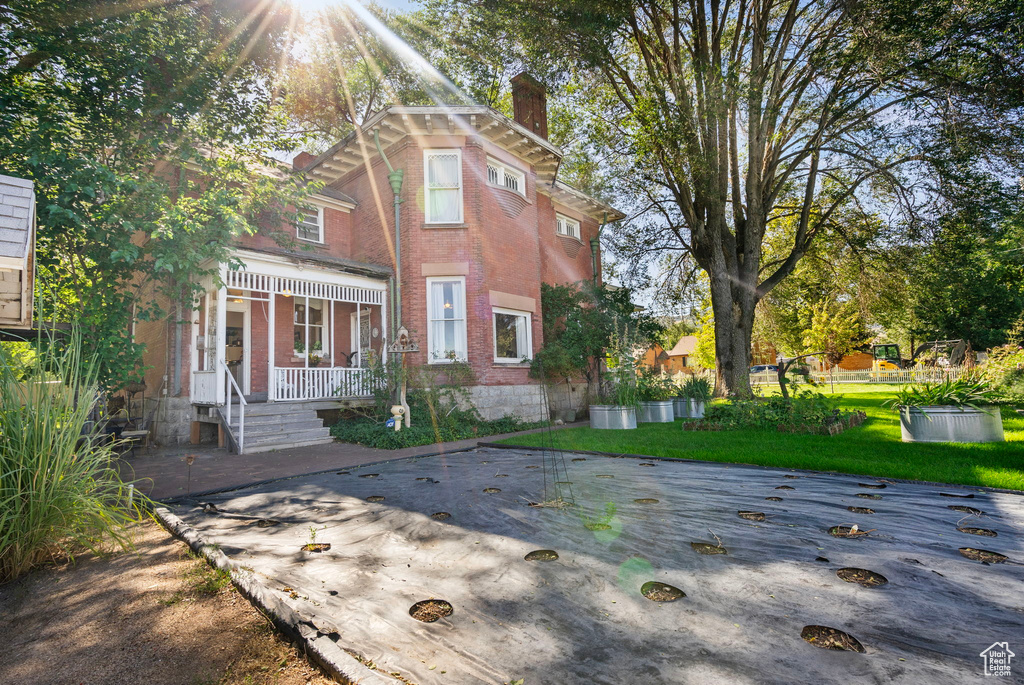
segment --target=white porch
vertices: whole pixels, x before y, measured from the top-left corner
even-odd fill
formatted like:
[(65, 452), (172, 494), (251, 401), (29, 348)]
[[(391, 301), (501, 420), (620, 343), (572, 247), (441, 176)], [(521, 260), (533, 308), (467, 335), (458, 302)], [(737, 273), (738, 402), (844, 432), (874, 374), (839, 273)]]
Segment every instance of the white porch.
[(198, 308), (193, 312), (190, 395), (192, 404), (223, 406), (235, 392), (253, 401), (282, 402), (368, 398), (373, 394), (372, 366), (387, 359), (387, 280), (354, 274), (284, 256), (241, 251), (236, 255), (245, 265), (244, 269), (232, 270), (223, 264), (220, 269), (221, 287), (214, 287), (210, 278)]

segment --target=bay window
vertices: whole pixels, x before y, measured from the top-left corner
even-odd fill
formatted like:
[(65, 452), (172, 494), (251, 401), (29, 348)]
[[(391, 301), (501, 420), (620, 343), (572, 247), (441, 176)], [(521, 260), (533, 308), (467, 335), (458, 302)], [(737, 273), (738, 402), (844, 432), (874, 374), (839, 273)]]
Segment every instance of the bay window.
[(493, 311), (494, 359), (496, 363), (519, 363), (532, 357), (532, 343), (531, 314), (526, 312), (494, 307)]

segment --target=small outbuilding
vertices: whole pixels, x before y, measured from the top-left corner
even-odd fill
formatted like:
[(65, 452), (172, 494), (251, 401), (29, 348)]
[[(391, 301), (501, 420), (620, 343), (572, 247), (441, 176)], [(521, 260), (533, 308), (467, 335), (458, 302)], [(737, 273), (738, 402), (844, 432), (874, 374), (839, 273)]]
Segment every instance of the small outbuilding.
[(34, 183), (29, 180), (4, 175), (0, 175), (0, 329), (29, 329), (32, 324), (32, 313), (35, 249), (35, 202)]

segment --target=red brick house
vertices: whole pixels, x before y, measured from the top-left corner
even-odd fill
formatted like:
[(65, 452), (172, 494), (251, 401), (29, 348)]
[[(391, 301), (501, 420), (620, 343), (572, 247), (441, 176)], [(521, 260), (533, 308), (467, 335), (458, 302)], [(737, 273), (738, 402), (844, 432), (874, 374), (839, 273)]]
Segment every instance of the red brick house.
[[(146, 386), (163, 388), (154, 434), (163, 443), (194, 439), (200, 422), (221, 423), (231, 376), (247, 399), (245, 452), (329, 440), (314, 412), (370, 396), (367, 368), (374, 359), (388, 359), (400, 302), (401, 321), (420, 349), (408, 355), (408, 364), (439, 366), (463, 359), (473, 368), (477, 384), (470, 389), (474, 403), (487, 419), (513, 413), (532, 420), (548, 414), (540, 387), (528, 375), (528, 360), (541, 345), (540, 283), (570, 283), (600, 277), (599, 226), (624, 215), (558, 180), (562, 151), (547, 140), (545, 89), (527, 76), (514, 78), (514, 120), (486, 106), (390, 107), (371, 117), (355, 132), (319, 156), (299, 154), (293, 165), (326, 185), (312, 200), (317, 210), (292, 230), (305, 250), (285, 250), (267, 235), (241, 239), (234, 253), (245, 269), (220, 268), (225, 288), (208, 283), (203, 301), (180, 332), (173, 323), (138, 325), (135, 337), (149, 343), (145, 363), (153, 367)], [(387, 165), (375, 146), (375, 133), (391, 166), (404, 172), (397, 213), (400, 226), (399, 261), (396, 257), (394, 198)], [(228, 437), (238, 441), (237, 408)]]

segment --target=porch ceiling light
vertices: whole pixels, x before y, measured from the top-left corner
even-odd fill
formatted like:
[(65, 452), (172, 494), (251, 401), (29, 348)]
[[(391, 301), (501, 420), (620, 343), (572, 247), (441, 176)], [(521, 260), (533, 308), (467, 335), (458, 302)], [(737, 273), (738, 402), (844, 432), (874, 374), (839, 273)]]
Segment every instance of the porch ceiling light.
[(285, 297), (291, 297), (292, 293), (291, 293), (290, 289), (284, 289), (281, 294)]

